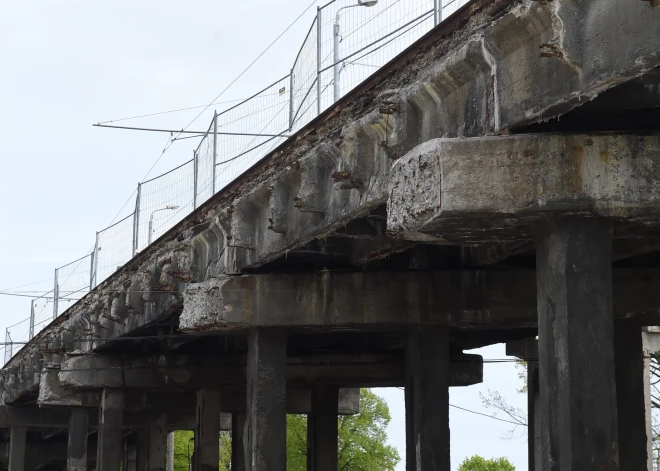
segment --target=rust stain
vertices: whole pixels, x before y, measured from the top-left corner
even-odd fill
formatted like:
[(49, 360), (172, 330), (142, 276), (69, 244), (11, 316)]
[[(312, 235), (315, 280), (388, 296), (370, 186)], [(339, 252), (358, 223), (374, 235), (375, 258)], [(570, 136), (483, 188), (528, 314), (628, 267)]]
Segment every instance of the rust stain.
[(172, 277), (179, 280), (186, 282), (192, 282), (193, 280), (192, 275), (190, 272), (186, 271), (168, 271), (167, 274)]
[(574, 146), (572, 149), (574, 154), (579, 157), (585, 156), (584, 155), (584, 148), (581, 146)]
[(606, 151), (600, 151), (599, 156), (600, 154), (600, 159), (602, 163), (607, 163), (609, 159), (609, 153)]

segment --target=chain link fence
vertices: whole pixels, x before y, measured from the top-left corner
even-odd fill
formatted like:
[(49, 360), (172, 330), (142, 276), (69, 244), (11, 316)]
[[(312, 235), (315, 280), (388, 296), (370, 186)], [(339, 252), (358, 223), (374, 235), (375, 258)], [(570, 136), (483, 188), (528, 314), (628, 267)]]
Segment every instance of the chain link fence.
[[(318, 9), (287, 75), (233, 106), (215, 113), (191, 160), (163, 174), (138, 184), (134, 211), (111, 225), (97, 232), (93, 250), (83, 257), (56, 269), (52, 296), (37, 297), (44, 306), (52, 304), (53, 317), (57, 317), (74, 302), (111, 275), (129, 260), (284, 141), (287, 137), (296, 132), (444, 19), (466, 4), (468, 0), (384, 0), (377, 1), (333, 0)], [(13, 327), (25, 325), (25, 336), (29, 339), (47, 322), (34, 314), (34, 301), (31, 316)], [(5, 363), (10, 359), (14, 349), (11, 332), (6, 328)]]

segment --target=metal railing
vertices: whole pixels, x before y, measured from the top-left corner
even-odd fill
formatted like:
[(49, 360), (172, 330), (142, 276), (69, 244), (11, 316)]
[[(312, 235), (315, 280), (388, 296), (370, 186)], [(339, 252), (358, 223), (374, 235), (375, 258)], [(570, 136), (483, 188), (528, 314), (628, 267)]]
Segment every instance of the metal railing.
[[(55, 269), (52, 297), (44, 295), (37, 298), (52, 305), (54, 319), (76, 300), (111, 275), (144, 248), (227, 185), (248, 168), (334, 103), (340, 97), (355, 87), (469, 0), (440, 0), (381, 0), (373, 7), (359, 6), (357, 0), (333, 0), (318, 8), (300, 48), (294, 56), (287, 75), (272, 83), (250, 97), (224, 110), (216, 111), (206, 131), (199, 135), (200, 142), (189, 161), (157, 177), (138, 183), (133, 212), (96, 233), (94, 246), (90, 254)], [(35, 315), (33, 301), (26, 336), (30, 340), (35, 334), (35, 328), (46, 323)], [(5, 363), (12, 357), (14, 341), (6, 328)]]

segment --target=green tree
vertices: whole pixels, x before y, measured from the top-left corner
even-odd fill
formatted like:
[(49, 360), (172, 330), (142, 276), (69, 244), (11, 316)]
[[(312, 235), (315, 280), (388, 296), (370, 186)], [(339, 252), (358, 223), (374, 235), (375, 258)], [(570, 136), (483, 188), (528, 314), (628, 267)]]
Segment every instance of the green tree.
[[(338, 417), (338, 470), (343, 471), (392, 471), (400, 460), (399, 455), (395, 448), (386, 444), (387, 435), (385, 430), (391, 419), (388, 406), (383, 399), (368, 389), (362, 389), (360, 395), (360, 412), (355, 415)], [(307, 447), (307, 421), (305, 416), (297, 415), (290, 415), (287, 419), (287, 471), (306, 471)]]
[(505, 458), (500, 458), (486, 459), (480, 456), (476, 455), (469, 458), (465, 459), (459, 467), (459, 471), (515, 471), (515, 467)]
[[(339, 416), (338, 421), (338, 462), (340, 471), (392, 471), (400, 460), (396, 449), (386, 444), (386, 428), (391, 419), (388, 406), (384, 400), (368, 389), (362, 389), (360, 396), (360, 413), (350, 416)], [(287, 471), (307, 471), (307, 421), (305, 415), (287, 415)], [(193, 448), (192, 443), (188, 444), (193, 436), (192, 432), (175, 432), (175, 471), (188, 471), (189, 455)], [(231, 433), (222, 432), (220, 438), (220, 471), (231, 471)]]

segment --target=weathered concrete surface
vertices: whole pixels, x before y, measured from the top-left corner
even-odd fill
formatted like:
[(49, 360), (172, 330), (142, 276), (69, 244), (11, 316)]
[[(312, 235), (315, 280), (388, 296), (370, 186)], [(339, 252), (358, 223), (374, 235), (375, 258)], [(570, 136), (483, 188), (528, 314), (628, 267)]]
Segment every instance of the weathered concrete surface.
[(273, 329), (259, 328), (250, 330), (248, 340), (247, 397), (247, 420), (244, 433), (245, 460), (248, 468), (252, 471), (286, 471), (286, 384), (285, 378), (287, 343), (287, 337), (285, 329)]
[(321, 386), (312, 388), (312, 409), (307, 418), (307, 471), (335, 471), (338, 467), (338, 426), (336, 405), (338, 394), (338, 388), (333, 386), (325, 387)]
[[(647, 2), (623, 3), (617, 0), (540, 2), (527, 0), (513, 7), (513, 2), (477, 0), (465, 11), (470, 16), (454, 15), (428, 36), (331, 109), (157, 241), (41, 333), (9, 366), (26, 365), (34, 371), (45, 354), (99, 347), (105, 341), (81, 342), (72, 339), (115, 339), (169, 315), (181, 308), (181, 292), (189, 282), (202, 282), (221, 273), (235, 273), (271, 262), (315, 239), (333, 233), (351, 220), (387, 201), (391, 159), (403, 156), (418, 144), (438, 137), (475, 136), (502, 133), (559, 115), (660, 63), (660, 21)], [(19, 393), (38, 384), (38, 374), (16, 376), (13, 388)], [(36, 343), (51, 340), (50, 346)]]
[[(318, 273), (295, 275), (251, 275), (239, 277), (225, 277), (190, 286), (184, 294), (185, 304), (180, 320), (180, 329), (187, 331), (221, 331), (258, 326), (286, 327), (371, 328), (398, 330), (404, 324), (436, 324), (460, 327), (533, 326), (537, 325), (535, 275), (533, 270), (456, 270), (413, 272)], [(615, 313), (616, 317), (637, 318), (647, 322), (657, 315), (660, 298), (655, 292), (660, 284), (660, 272), (619, 270), (615, 274)]]
[(115, 389), (105, 388), (101, 395), (101, 401), (99, 417), (97, 453), (97, 471), (120, 471), (123, 452), (123, 442), (122, 444), (124, 421), (125, 392), (119, 389)]
[(87, 464), (88, 460), (87, 456), (88, 434), (89, 413), (87, 409), (73, 406), (70, 410), (70, 418), (68, 430), (67, 467), (67, 471), (87, 471)]
[[(71, 355), (64, 358), (59, 376), (62, 388), (88, 390), (107, 388), (123, 388), (153, 390), (166, 388), (170, 391), (196, 389), (204, 385), (210, 387), (233, 386), (245, 386), (247, 357), (240, 355), (226, 355), (221, 357), (216, 355), (154, 355), (117, 356), (111, 355)], [(404, 370), (402, 356), (394, 354), (382, 355), (328, 355), (312, 355), (307, 358), (288, 357), (285, 372), (287, 385), (292, 388), (307, 387), (316, 384), (333, 384), (339, 386), (359, 385), (388, 386), (398, 386), (403, 384)], [(481, 382), (483, 377), (483, 365), (481, 355), (454, 355), (449, 378), (453, 386), (465, 386)], [(303, 402), (299, 405), (292, 405), (292, 408), (299, 408), (307, 403)]]
[(647, 445), (644, 362), (641, 327), (633, 325), (615, 325), (614, 334), (614, 343), (617, 409), (618, 413), (619, 457), (619, 463), (622, 470), (634, 469), (645, 470), (648, 464)]
[(610, 134), (595, 135), (575, 134), (528, 134), (515, 136), (432, 140), (417, 147), (396, 162), (390, 182), (390, 198), (388, 204), (388, 230), (390, 235), (415, 240), (447, 240), (463, 242), (483, 242), (487, 240), (530, 239), (530, 222), (550, 212), (584, 214), (615, 219), (624, 224), (658, 228), (660, 211), (660, 137)]
[(537, 253), (539, 332), (539, 369), (541, 400), (542, 454), (542, 470), (582, 471), (588, 469), (603, 469), (615, 471), (619, 470), (619, 443), (617, 421), (617, 403), (615, 381), (614, 330), (611, 263), (612, 225), (610, 221), (585, 218), (554, 218), (540, 222), (536, 228)]
[(449, 335), (446, 327), (411, 329), (406, 350), (406, 386), (405, 391), (406, 413), (406, 470), (411, 471), (423, 470), (434, 471), (450, 471), (449, 387), (447, 379), (447, 373), (449, 362)]
[(23, 425), (16, 425), (11, 427), (10, 432), (10, 442), (8, 466), (8, 471), (24, 471), (26, 459), (26, 441), (27, 427)]
[(204, 388), (197, 391), (196, 424), (194, 438), (194, 443), (195, 447), (193, 465), (193, 471), (209, 471), (218, 470), (219, 453), (220, 411), (220, 395), (219, 391), (208, 388)]

